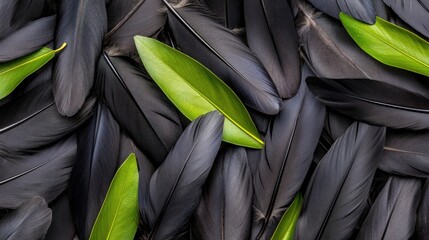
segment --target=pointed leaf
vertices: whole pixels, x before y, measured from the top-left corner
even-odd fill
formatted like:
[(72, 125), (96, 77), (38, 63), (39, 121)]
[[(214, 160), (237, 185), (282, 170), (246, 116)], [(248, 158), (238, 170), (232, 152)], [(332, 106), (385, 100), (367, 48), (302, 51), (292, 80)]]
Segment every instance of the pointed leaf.
[(417, 35), (403, 28), (389, 22), (377, 16), (375, 25), (369, 25), (361, 22), (343, 13), (340, 13), (340, 19), (348, 32), (355, 42), (367, 53), (379, 61), (387, 65), (415, 72), (424, 75), (429, 76), (429, 43)]
[(215, 75), (201, 64), (188, 56), (156, 40), (146, 37), (136, 36), (135, 41), (140, 56), (146, 68), (151, 76), (177, 108), (188, 118), (193, 120), (201, 115), (214, 110), (221, 112), (225, 117), (223, 140), (237, 145), (255, 148), (262, 148), (264, 143), (259, 137), (259, 133), (251, 119), (249, 114), (240, 100), (230, 88)]
[(66, 46), (65, 42), (59, 49), (55, 50), (50, 49), (45, 47), (39, 50), (27, 55), (17, 59), (8, 62), (0, 63), (0, 99), (4, 98), (9, 94), (28, 76), (33, 73), (40, 68), (50, 60), (54, 57), (55, 53), (60, 51)]
[(115, 239), (133, 239), (138, 226), (139, 217), (138, 202), (138, 186), (139, 176), (135, 154), (130, 154), (127, 159), (118, 170), (113, 179), (106, 196), (100, 211), (95, 222), (89, 239), (92, 240), (102, 239), (106, 240)]
[(302, 209), (303, 199), (302, 195), (299, 192), (292, 203), (284, 214), (279, 223), (271, 239), (274, 240), (293, 240), (296, 225), (301, 209)]

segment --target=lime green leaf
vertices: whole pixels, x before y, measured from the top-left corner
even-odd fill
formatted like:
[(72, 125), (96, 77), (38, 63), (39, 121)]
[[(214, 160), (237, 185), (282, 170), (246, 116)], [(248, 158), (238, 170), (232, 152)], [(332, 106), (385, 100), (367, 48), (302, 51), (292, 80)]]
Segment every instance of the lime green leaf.
[(131, 153), (128, 157), (117, 171), (111, 183), (99, 213), (98, 214), (90, 235), (90, 240), (97, 240), (101, 239), (106, 240), (114, 240), (118, 239), (125, 240), (133, 240), (138, 227), (139, 218), (138, 201), (138, 183), (139, 177), (135, 153)]
[(34, 52), (22, 57), (15, 59), (11, 61), (0, 63), (0, 99), (4, 98), (8, 95), (28, 76), (36, 71), (44, 65), (53, 58), (55, 54), (65, 48), (66, 44), (65, 42), (59, 49), (55, 50), (50, 49), (44, 47)]
[(340, 19), (349, 34), (358, 45), (368, 54), (379, 61), (387, 65), (415, 72), (424, 75), (429, 76), (429, 43), (415, 34), (403, 28), (377, 17), (375, 24), (369, 25), (361, 22), (344, 13), (340, 13)]
[(225, 116), (223, 136), (223, 140), (230, 143), (243, 146), (260, 149), (264, 145), (263, 141), (259, 138), (259, 134), (246, 109), (235, 93), (220, 79), (213, 73), (197, 61), (186, 55), (156, 40), (147, 37), (135, 36), (134, 38), (137, 49), (145, 67), (154, 80), (166, 95), (173, 103), (188, 119), (193, 120), (206, 113), (217, 110)]
[(283, 215), (281, 220), (278, 225), (271, 239), (274, 240), (291, 240), (293, 239), (297, 221), (298, 220), (301, 209), (302, 209), (303, 199), (302, 195), (299, 192), (292, 203)]

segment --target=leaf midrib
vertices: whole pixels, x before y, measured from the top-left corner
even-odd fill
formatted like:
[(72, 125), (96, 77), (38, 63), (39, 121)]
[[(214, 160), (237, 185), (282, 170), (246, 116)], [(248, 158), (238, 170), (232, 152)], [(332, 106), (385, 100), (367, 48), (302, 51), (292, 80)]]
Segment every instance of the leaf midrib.
[[(54, 50), (49, 50), (49, 51), (39, 56), (28, 61), (26, 61), (5, 71), (0, 73), (0, 77), (1, 76), (5, 74), (21, 67), (25, 65), (27, 65), (40, 59), (41, 58), (45, 57), (47, 55), (52, 53), (53, 51)], [(42, 47), (41, 51), (43, 49)]]

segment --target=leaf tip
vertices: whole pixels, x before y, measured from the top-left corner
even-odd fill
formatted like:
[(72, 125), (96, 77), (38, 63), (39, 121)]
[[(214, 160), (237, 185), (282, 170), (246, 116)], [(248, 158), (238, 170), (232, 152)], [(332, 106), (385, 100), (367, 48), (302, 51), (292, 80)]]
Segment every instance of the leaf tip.
[(67, 44), (65, 41), (61, 46), (61, 47), (53, 51), (56, 53), (57, 53), (63, 50), (67, 45)]

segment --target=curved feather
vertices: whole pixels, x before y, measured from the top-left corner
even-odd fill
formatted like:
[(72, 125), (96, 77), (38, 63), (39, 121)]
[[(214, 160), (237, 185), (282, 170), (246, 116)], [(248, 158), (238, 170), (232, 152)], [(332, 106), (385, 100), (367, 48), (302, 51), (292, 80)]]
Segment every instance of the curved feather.
[(332, 78), (336, 79), (341, 78), (363, 78), (372, 79), (383, 82), (425, 95), (429, 94), (429, 85), (420, 79), (421, 77), (410, 72), (388, 66), (381, 63), (371, 57), (359, 48), (348, 34), (340, 22), (336, 21), (317, 11), (307, 4), (301, 2), (298, 6), (300, 15), (297, 21), (299, 31), (301, 55), (317, 76), (325, 78)]
[(164, 239), (177, 238), (184, 233), (184, 230), (198, 205), (202, 192), (202, 188), (207, 178), (219, 148), (221, 142), (224, 117), (215, 111), (202, 116), (191, 123), (184, 132), (170, 152), (163, 164), (157, 169), (151, 178), (149, 190), (146, 202), (148, 203), (144, 207), (143, 223), (151, 229), (148, 239)]
[(15, 0), (3, 0), (5, 1), (0, 1), (0, 16), (2, 16), (2, 20), (0, 22), (0, 39), (4, 38), (12, 29), (12, 24), (11, 24), (15, 7), (16, 7), (17, 1)]
[(206, 184), (204, 188), (202, 197), (193, 218), (192, 225), (192, 232), (197, 239), (211, 240), (226, 239), (249, 239), (252, 219), (252, 198), (253, 192), (251, 172), (247, 162), (246, 152), (244, 148), (227, 148), (220, 153), (215, 161)]
[(73, 132), (87, 120), (92, 113), (92, 108), (95, 103), (95, 99), (90, 97), (80, 112), (71, 118), (65, 117), (59, 114), (56, 108), (49, 83), (44, 83), (25, 94), (3, 106), (0, 109), (0, 142), (4, 148), (0, 148), (0, 152), (6, 148), (15, 151), (29, 151), (49, 144), (56, 141)]
[(31, 198), (20, 205), (17, 209), (13, 210), (5, 216), (0, 219), (0, 238), (6, 240), (11, 240), (30, 239), (39, 240), (43, 239), (51, 223), (52, 216), (52, 212), (48, 207), (44, 199), (38, 196)]
[(365, 207), (365, 202), (369, 195), (371, 184), (381, 156), (384, 142), (386, 129), (382, 127), (371, 126), (363, 123), (355, 122), (347, 130), (333, 145), (325, 156), (317, 166), (306, 190), (302, 212), (298, 222), (295, 234), (295, 239), (347, 239), (351, 236)]
[(55, 46), (60, 46), (65, 42), (69, 44), (59, 56), (54, 67), (53, 84), (53, 91), (58, 110), (62, 115), (69, 116), (75, 115), (82, 107), (88, 95), (93, 84), (94, 76), (94, 68), (102, 49), (102, 40), (107, 28), (107, 17), (105, 4), (105, 0), (79, 0), (73, 1), (65, 0), (61, 0), (59, 4), (58, 14), (58, 24), (56, 30)]
[(300, 189), (312, 161), (314, 151), (323, 127), (325, 108), (311, 94), (307, 88), (305, 82), (302, 82), (298, 93), (292, 98), (284, 102), (284, 107), (280, 114), (276, 116), (269, 126), (269, 130), (265, 139), (266, 145), (259, 163), (254, 179), (254, 197), (255, 219), (252, 230), (252, 239), (270, 239), (281, 217)]
[(72, 210), (77, 232), (81, 239), (88, 239), (97, 216), (116, 170), (118, 155), (119, 157), (119, 150), (120, 128), (105, 105), (98, 104), (96, 112), (90, 121), (77, 134), (78, 152), (77, 160), (74, 166), (70, 182)]
[(245, 104), (263, 113), (273, 115), (279, 112), (281, 108), (281, 100), (270, 77), (263, 66), (246, 45), (230, 30), (217, 23), (206, 14), (206, 9), (200, 6), (191, 5), (175, 7), (165, 0), (164, 1), (168, 8), (168, 22), (175, 41), (181, 50), (207, 67), (229, 85)]
[(300, 75), (301, 71), (298, 47), (298, 37), (294, 22), (293, 16), (288, 2), (281, 0), (246, 0), (244, 3), (244, 10), (246, 22), (246, 28), (247, 42), (250, 48), (260, 60), (266, 69), (274, 83), (281, 98), (289, 98), (295, 95), (298, 90), (301, 78)]
[(159, 33), (164, 25), (166, 20), (166, 16), (165, 12), (161, 11), (162, 5), (162, 0), (140, 0), (113, 28), (109, 30), (104, 37), (105, 48), (110, 49), (107, 51), (115, 53), (112, 55), (136, 55), (137, 51), (135, 46), (133, 37), (137, 35), (152, 37), (156, 37)]
[(45, 240), (55, 240), (59, 239), (68, 240), (73, 240), (75, 235), (76, 230), (74, 224), (71, 211), (70, 202), (68, 196), (68, 191), (65, 191), (55, 200), (49, 205), (52, 210), (52, 220), (49, 228), (44, 239)]
[(132, 10), (140, 1), (141, 0), (110, 0), (106, 1), (107, 14), (108, 22), (108, 29), (109, 31), (119, 23), (123, 18), (129, 14)]
[(323, 12), (337, 19), (339, 18), (339, 13), (343, 12), (348, 14), (359, 20), (360, 20), (369, 24), (374, 24), (375, 22), (376, 12), (372, 0), (310, 0), (308, 1)]
[(380, 82), (364, 79), (330, 79), (308, 78), (307, 82), (312, 93), (321, 101), (328, 106), (357, 120), (398, 129), (404, 128), (414, 130), (429, 129), (429, 98), (423, 95)]
[(168, 152), (182, 133), (182, 128), (178, 114), (174, 107), (171, 103), (143, 69), (135, 63), (128, 59), (116, 57), (108, 57), (105, 53), (99, 62), (97, 81), (97, 90), (119, 123), (130, 135), (137, 145), (143, 152), (155, 165), (159, 166), (164, 160)]
[(382, 239), (397, 240), (408, 239), (413, 235), (416, 218), (417, 207), (421, 190), (421, 182), (419, 179), (407, 178), (403, 178), (391, 176), (385, 185), (371, 208), (360, 229), (357, 240), (377, 240)]
[(423, 240), (428, 240), (429, 238), (429, 182), (427, 179), (426, 182), (423, 188), (422, 193), (422, 197), (421, 197), (417, 211), (417, 220), (415, 228), (415, 233), (416, 239)]
[(207, 6), (216, 16), (222, 25), (230, 29), (234, 29), (243, 27), (244, 25), (243, 3), (246, 2), (243, 0), (198, 0)]
[(42, 18), (29, 23), (23, 27), (4, 38), (0, 40), (0, 62), (4, 62), (12, 60), (23, 56), (35, 51), (39, 49), (49, 42), (53, 40), (54, 36), (54, 32), (56, 20), (56, 14), (51, 16)]
[(53, 200), (63, 192), (67, 187), (71, 171), (76, 158), (76, 136), (72, 135), (44, 149), (40, 149), (36, 154), (17, 156), (16, 155), (5, 157), (5, 155), (0, 155), (0, 192), (2, 196), (0, 199), (0, 208), (16, 208), (24, 201), (34, 196), (42, 196), (48, 203)]

